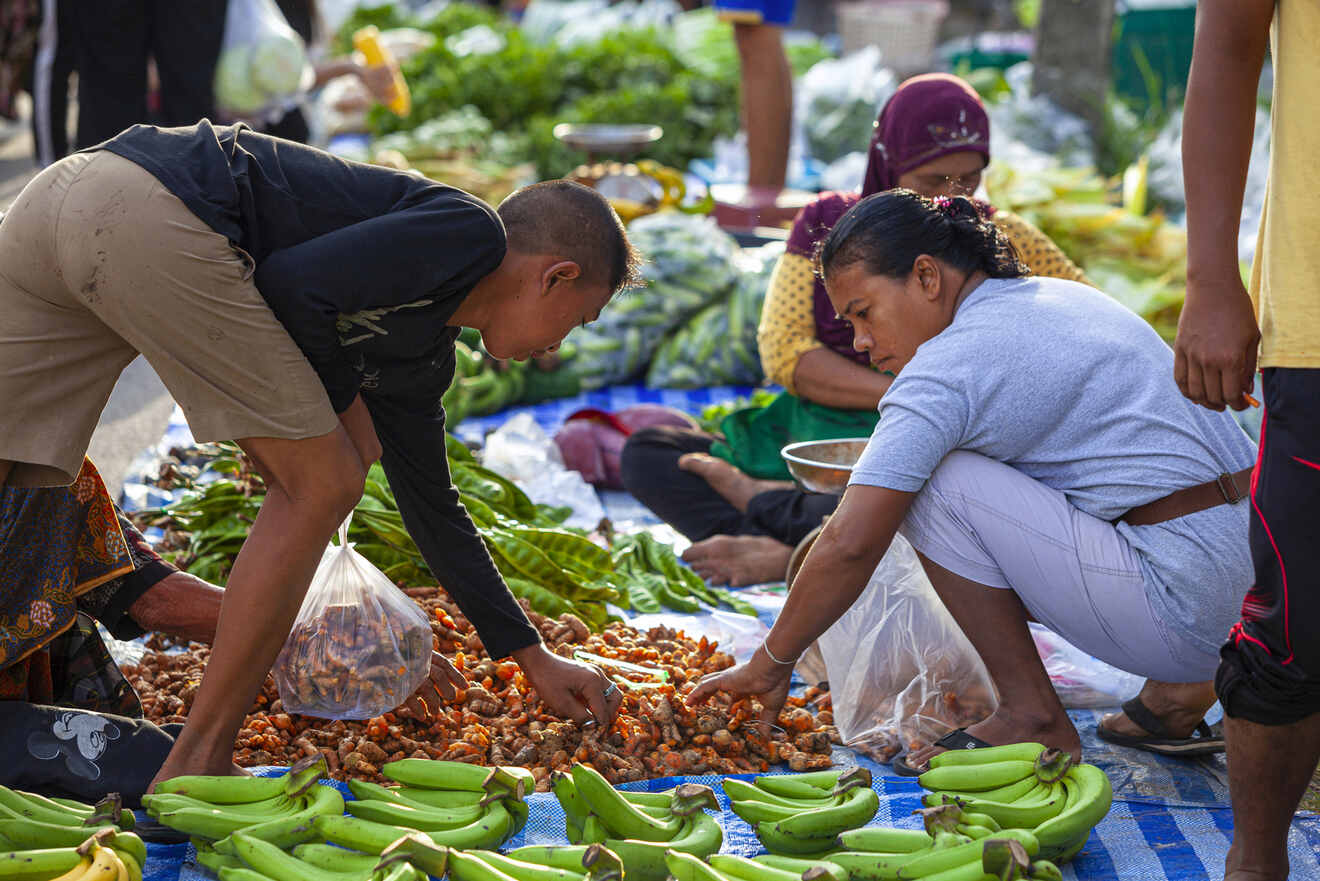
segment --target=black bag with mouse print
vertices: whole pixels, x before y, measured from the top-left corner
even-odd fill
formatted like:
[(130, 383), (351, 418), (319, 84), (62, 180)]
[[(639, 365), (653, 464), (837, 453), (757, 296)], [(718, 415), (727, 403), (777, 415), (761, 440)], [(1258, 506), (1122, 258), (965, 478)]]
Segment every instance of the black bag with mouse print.
[(107, 713), (14, 701), (0, 701), (0, 753), (9, 759), (0, 765), (0, 785), (50, 796), (74, 798), (92, 804), (110, 792), (120, 793), (126, 806), (135, 807), (165, 760), (182, 725), (174, 724), (162, 727), (148, 721)]

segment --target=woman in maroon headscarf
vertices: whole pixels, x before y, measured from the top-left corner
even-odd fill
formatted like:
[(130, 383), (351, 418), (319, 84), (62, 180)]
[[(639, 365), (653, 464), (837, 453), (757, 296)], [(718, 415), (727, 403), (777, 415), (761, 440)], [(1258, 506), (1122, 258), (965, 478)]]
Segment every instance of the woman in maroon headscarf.
[[(777, 413), (743, 426), (740, 437), (763, 441), (753, 455), (735, 439), (726, 445), (704, 432), (670, 428), (643, 429), (630, 437), (622, 455), (623, 480), (631, 493), (695, 543), (684, 556), (704, 578), (739, 586), (782, 579), (793, 549), (833, 511), (837, 497), (799, 492), (787, 479), (778, 450), (787, 441), (816, 439), (800, 434), (815, 426), (819, 438), (870, 435), (878, 415), (875, 408), (893, 378), (870, 368), (866, 353), (854, 351), (851, 324), (835, 315), (822, 283), (813, 273), (814, 250), (848, 209), (864, 196), (901, 186), (926, 196), (974, 194), (989, 158), (989, 121), (979, 96), (963, 79), (947, 74), (927, 74), (906, 80), (885, 105), (875, 125), (862, 193), (827, 192), (801, 210), (771, 280), (758, 333), (761, 358), (768, 378), (796, 397), (777, 402), (777, 412), (792, 410), (786, 424)], [(1034, 274), (1088, 282), (1081, 270), (1046, 236), (1024, 219), (980, 203)]]

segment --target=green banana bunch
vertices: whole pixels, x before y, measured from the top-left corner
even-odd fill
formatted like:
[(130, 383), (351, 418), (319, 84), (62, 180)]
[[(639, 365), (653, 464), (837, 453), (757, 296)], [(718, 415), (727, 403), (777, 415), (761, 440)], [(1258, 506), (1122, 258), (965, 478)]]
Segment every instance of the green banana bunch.
[(833, 770), (800, 774), (761, 776), (748, 783), (732, 779), (725, 780), (723, 785), (734, 813), (754, 827), (763, 844), (774, 854), (794, 856), (817, 855), (833, 849), (840, 834), (869, 822), (879, 805), (878, 795), (871, 789), (871, 773), (859, 767), (847, 772)]
[(930, 792), (922, 799), (927, 806), (957, 804), (964, 812), (963, 816), (979, 814), (991, 818), (1005, 829), (1033, 829), (1043, 859), (1062, 862), (1072, 858), (1084, 845), (1092, 828), (1104, 818), (1112, 802), (1112, 788), (1104, 772), (1092, 765), (1074, 764), (1067, 753), (1030, 743), (972, 750), (947, 751), (931, 759), (931, 769), (917, 779)]
[(199, 839), (216, 842), (216, 850), (228, 854), (233, 841), (218, 844), (240, 829), (250, 836), (287, 848), (308, 838), (311, 818), (324, 814), (341, 814), (344, 809), (344, 800), (336, 788), (319, 784), (318, 780), (329, 772), (324, 757), (319, 755), (296, 762), (285, 775), (273, 778), (185, 776), (162, 782), (155, 793), (143, 796), (142, 804), (149, 814), (165, 825)]
[(142, 865), (145, 849), (140, 840), (133, 836), (134, 841), (118, 837), (125, 834), (111, 828), (103, 828), (88, 836), (76, 847), (53, 847), (22, 850), (0, 854), (0, 877), (6, 881), (142, 881)]
[[(33, 821), (66, 827), (83, 827), (116, 826), (126, 830), (132, 829), (134, 825), (133, 812), (122, 807), (122, 799), (118, 793), (111, 793), (95, 805), (89, 805), (70, 799), (55, 800), (36, 794), (0, 786), (0, 820), (11, 819)], [(90, 829), (78, 843), (90, 836)]]
[[(704, 859), (719, 850), (723, 840), (722, 828), (704, 809), (718, 810), (718, 802), (711, 788), (696, 784), (684, 784), (663, 793), (642, 793), (617, 790), (595, 770), (585, 765), (575, 765), (568, 774), (560, 773), (552, 776), (552, 788), (565, 812), (568, 838), (579, 845), (601, 845), (621, 859), (626, 877), (643, 881), (662, 881), (670, 874), (665, 859), (669, 852), (677, 851)], [(530, 862), (542, 862), (553, 857), (542, 849), (521, 849), (509, 855)], [(568, 860), (587, 852), (570, 850)]]

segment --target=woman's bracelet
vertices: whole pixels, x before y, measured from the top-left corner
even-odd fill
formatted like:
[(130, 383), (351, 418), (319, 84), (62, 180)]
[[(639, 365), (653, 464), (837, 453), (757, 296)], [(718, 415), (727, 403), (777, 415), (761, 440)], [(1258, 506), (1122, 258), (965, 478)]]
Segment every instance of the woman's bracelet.
[(792, 666), (796, 664), (798, 659), (786, 660), (782, 660), (776, 657), (769, 648), (768, 641), (763, 641), (762, 648), (769, 659), (777, 665), (786, 666)]

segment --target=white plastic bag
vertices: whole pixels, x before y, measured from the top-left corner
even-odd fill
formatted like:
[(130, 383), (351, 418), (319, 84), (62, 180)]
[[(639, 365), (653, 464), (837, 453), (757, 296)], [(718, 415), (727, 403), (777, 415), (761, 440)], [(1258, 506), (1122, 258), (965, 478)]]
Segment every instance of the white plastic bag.
[(401, 705), (426, 680), (431, 664), (432, 632), (423, 610), (347, 542), (348, 519), (339, 527), (339, 545), (327, 546), (289, 635), (272, 671), (285, 711), (332, 719), (368, 719)]
[(1069, 643), (1056, 633), (1037, 623), (1030, 623), (1030, 632), (1039, 654), (1055, 689), (1066, 708), (1101, 708), (1116, 707), (1138, 694), (1145, 681), (1143, 677), (1117, 669), (1091, 656)]
[(954, 728), (973, 724), (990, 715), (998, 701), (983, 663), (933, 589), (912, 546), (901, 536), (896, 536), (865, 590), (853, 605), (818, 641), (828, 672), (835, 723), (845, 744), (886, 763), (902, 751), (926, 745)]
[(867, 149), (876, 118), (888, 99), (898, 87), (899, 81), (894, 72), (883, 65), (880, 50), (873, 45), (838, 59), (826, 59), (817, 63), (798, 80), (795, 92), (795, 127), (803, 131), (809, 155), (827, 164), (853, 151)]
[(261, 120), (268, 116), (281, 116), (285, 107), (306, 92), (314, 78), (303, 40), (289, 25), (273, 0), (228, 0), (224, 33), (214, 81), (214, 91), (218, 109), (228, 115), (249, 120)]

